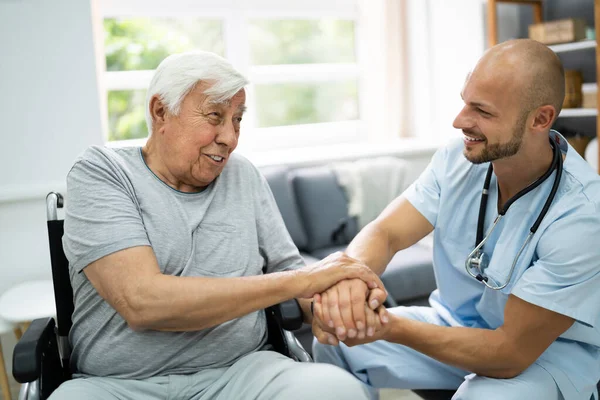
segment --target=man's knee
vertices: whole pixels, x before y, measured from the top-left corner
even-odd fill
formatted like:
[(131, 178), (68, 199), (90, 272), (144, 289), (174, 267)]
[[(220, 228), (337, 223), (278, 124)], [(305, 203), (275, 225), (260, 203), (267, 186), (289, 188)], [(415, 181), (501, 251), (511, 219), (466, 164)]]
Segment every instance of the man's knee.
[(49, 400), (76, 400), (85, 399), (96, 400), (115, 399), (111, 394), (95, 385), (91, 384), (85, 379), (72, 379), (61, 384), (52, 394), (49, 398)]
[(339, 399), (370, 399), (370, 395), (367, 386), (354, 377), (348, 372), (335, 366), (326, 364), (307, 364), (300, 368), (295, 370), (291, 379), (288, 383), (287, 389), (291, 397), (285, 396), (281, 398), (292, 399), (304, 399), (315, 398), (330, 399), (334, 400)]

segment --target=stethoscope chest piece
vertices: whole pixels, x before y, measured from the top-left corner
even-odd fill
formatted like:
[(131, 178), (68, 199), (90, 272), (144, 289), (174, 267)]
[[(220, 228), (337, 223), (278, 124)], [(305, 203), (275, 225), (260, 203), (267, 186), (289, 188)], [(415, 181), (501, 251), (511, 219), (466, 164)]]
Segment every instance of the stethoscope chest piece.
[(473, 256), (469, 258), (470, 269), (471, 268), (475, 268), (482, 272), (486, 270), (489, 265), (489, 258), (486, 253), (480, 250), (478, 250)]

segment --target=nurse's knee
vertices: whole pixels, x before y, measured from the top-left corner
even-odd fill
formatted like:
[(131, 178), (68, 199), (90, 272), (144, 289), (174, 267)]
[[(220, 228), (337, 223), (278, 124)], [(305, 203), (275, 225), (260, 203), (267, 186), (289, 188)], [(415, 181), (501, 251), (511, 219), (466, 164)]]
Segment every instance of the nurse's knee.
[(507, 399), (506, 394), (502, 392), (500, 386), (493, 384), (492, 379), (478, 376), (473, 377), (468, 377), (460, 386), (452, 398), (452, 400), (480, 400), (478, 399), (494, 400)]
[(558, 388), (552, 379), (532, 379), (534, 376), (521, 376), (511, 379), (497, 379), (473, 375), (466, 378), (452, 398), (452, 400), (478, 400), (482, 399), (491, 400), (519, 399), (530, 400), (560, 400), (562, 397)]
[(339, 346), (326, 345), (319, 343), (316, 339), (313, 341), (312, 352), (315, 362), (333, 364), (338, 366), (342, 365), (341, 360), (343, 360), (343, 355), (340, 350)]

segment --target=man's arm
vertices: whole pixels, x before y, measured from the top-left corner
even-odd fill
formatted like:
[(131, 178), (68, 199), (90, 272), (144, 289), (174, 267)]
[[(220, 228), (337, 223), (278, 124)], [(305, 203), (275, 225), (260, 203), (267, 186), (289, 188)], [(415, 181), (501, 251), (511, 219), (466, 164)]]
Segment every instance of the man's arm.
[(168, 331), (188, 331), (205, 329), (295, 297), (308, 298), (325, 290), (340, 280), (356, 278), (362, 279), (372, 286), (383, 286), (378, 277), (365, 266), (336, 254), (317, 263), (294, 271), (287, 271), (257, 276), (231, 278), (181, 277), (162, 274), (150, 246), (138, 246), (119, 251), (104, 257), (88, 265), (83, 271), (99, 294), (122, 316), (133, 329), (150, 329)]
[[(371, 340), (383, 339), (392, 342), (403, 344), (440, 361), (480, 375), (496, 378), (511, 378), (517, 376), (527, 368), (563, 333), (574, 324), (574, 319), (527, 302), (511, 294), (506, 305), (503, 325), (494, 330), (458, 327), (444, 327), (399, 317), (389, 314), (390, 321), (382, 335)], [(351, 345), (359, 343), (347, 343)]]
[(303, 315), (303, 322), (306, 324), (312, 324), (313, 318), (311, 307), (312, 299), (308, 299), (298, 298), (295, 300), (297, 300), (301, 308)]
[(376, 220), (370, 223), (353, 239), (345, 253), (351, 257), (363, 262), (379, 275), (383, 273), (387, 265), (395, 253), (414, 244), (433, 230), (431, 223), (404, 197), (400, 196), (391, 203), (386, 208)]

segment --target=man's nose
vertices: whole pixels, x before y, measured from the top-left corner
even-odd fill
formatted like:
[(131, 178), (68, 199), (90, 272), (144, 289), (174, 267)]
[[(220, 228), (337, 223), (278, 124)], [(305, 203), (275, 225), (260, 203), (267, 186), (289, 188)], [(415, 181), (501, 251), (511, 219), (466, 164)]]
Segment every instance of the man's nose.
[(465, 105), (456, 117), (453, 122), (453, 127), (456, 129), (461, 129), (459, 130), (471, 128), (473, 127), (473, 120), (468, 114), (468, 109)]
[(217, 143), (226, 145), (230, 148), (235, 148), (238, 140), (238, 136), (233, 122), (229, 122), (224, 125), (218, 134), (216, 138)]

